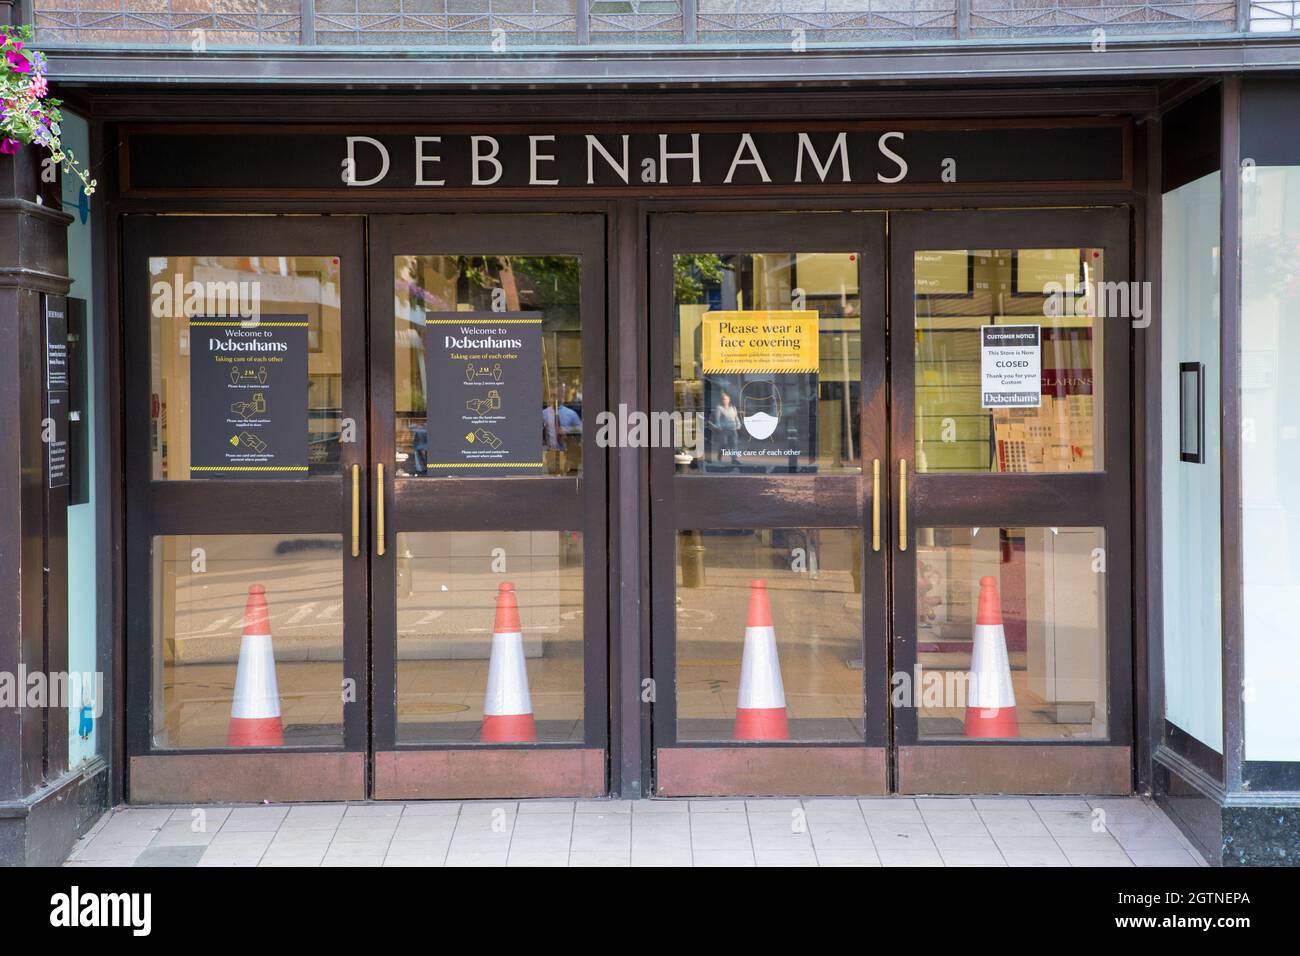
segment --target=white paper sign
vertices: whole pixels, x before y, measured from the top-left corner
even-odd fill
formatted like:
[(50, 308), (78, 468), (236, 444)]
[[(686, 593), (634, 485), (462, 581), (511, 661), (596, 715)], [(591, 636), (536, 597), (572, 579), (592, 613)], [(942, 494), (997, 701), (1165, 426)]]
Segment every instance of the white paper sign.
[(1035, 408), (1041, 405), (1041, 327), (1037, 325), (990, 325), (981, 327), (981, 408), (1013, 407)]

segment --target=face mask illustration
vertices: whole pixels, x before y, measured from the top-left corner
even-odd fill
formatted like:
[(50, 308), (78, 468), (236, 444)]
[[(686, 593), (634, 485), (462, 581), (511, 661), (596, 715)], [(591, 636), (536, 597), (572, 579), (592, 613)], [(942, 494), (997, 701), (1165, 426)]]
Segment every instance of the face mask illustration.
[(745, 431), (756, 440), (765, 440), (774, 433), (781, 415), (781, 402), (779, 390), (774, 382), (768, 381), (747, 382), (742, 391), (741, 410)]

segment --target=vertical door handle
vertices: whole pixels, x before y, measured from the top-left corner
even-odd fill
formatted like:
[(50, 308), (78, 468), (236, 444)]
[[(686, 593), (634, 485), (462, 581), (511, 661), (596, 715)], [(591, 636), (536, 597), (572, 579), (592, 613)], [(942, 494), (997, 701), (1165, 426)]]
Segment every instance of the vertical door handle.
[(879, 552), (881, 547), (880, 519), (881, 515), (880, 490), (880, 459), (873, 459), (872, 500), (872, 552)]
[(906, 459), (900, 459), (899, 466), (899, 551), (906, 551), (908, 544), (907, 513), (907, 472), (908, 468)]
[(377, 555), (381, 556), (385, 555), (385, 520), (384, 503), (385, 499), (384, 468), (383, 463), (376, 463), (376, 549)]
[(353, 557), (358, 557), (360, 553), (360, 473), (358, 464), (352, 464), (351, 469), (351, 553)]

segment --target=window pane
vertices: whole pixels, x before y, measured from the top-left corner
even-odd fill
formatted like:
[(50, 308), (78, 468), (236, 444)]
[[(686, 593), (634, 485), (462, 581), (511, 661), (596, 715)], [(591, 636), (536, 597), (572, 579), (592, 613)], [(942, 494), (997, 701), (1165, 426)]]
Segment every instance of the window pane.
[[(927, 250), (914, 253), (915, 311), (915, 462), (919, 472), (1094, 472), (1103, 468), (1103, 323), (1097, 315), (1118, 313), (1117, 304), (1100, 313), (1104, 261), (1101, 249), (1007, 249), (999, 250)], [(1007, 335), (1018, 328), (1026, 336), (1019, 345)]]
[(856, 253), (758, 253), (736, 255), (684, 254), (674, 255), (674, 395), (680, 422), (674, 439), (678, 472), (693, 474), (860, 472), (860, 302)]
[[(396, 472), (399, 477), (577, 475), (582, 471), (581, 260), (577, 256), (395, 256), (395, 346)], [(476, 313), (461, 322), (457, 313)], [(430, 394), (436, 415), (429, 418)]]
[(584, 738), (583, 540), (581, 533), (566, 531), (503, 532), (401, 533), (397, 535), (397, 688), (398, 740), (402, 743), (442, 743), (581, 742)]
[(1101, 528), (918, 528), (917, 561), (918, 674), (911, 676), (921, 738), (1105, 738), (1108, 732), (1105, 627), (1104, 534)]
[[(342, 396), (340, 321), (340, 265), (338, 257), (161, 257), (149, 259), (151, 289), (151, 426), (152, 477), (166, 480), (310, 477), (338, 473)], [(267, 340), (262, 352), (246, 349), (254, 338)], [(227, 324), (213, 324), (213, 319), (231, 319)], [(231, 350), (231, 340), (246, 350)]]
[(205, 749), (232, 746), (341, 746), (343, 738), (343, 580), (341, 535), (163, 535), (153, 538), (154, 747), (165, 749)]
[(862, 740), (864, 733), (864, 680), (862, 630), (862, 534), (854, 529), (757, 529), (741, 531), (680, 531), (677, 538), (676, 623), (677, 733), (679, 740)]

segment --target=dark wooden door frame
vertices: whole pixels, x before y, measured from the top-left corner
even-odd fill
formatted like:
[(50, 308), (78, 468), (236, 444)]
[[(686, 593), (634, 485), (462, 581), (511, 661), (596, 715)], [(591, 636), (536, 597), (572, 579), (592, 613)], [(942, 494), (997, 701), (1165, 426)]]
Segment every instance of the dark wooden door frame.
[[(595, 417), (607, 407), (605, 218), (596, 214), (459, 214), (377, 215), (370, 219), (371, 343), (370, 415), (372, 451), (369, 467), (395, 461), (392, 291), (395, 255), (578, 255), (583, 263), (581, 291), (583, 411), (583, 473), (577, 477), (385, 479), (387, 555), (371, 554), (374, 706), (373, 711), (373, 796), (380, 799), (497, 797), (594, 796), (608, 792), (609, 693), (607, 479), (606, 450), (596, 444)], [(475, 745), (453, 744), (399, 744), (396, 738), (396, 584), (395, 539), (397, 532), (495, 530), (583, 530), (584, 740), (581, 745), (556, 743)]]
[[(888, 554), (882, 528), (882, 548), (871, 550), (871, 460), (887, 461), (885, 337), (885, 216), (877, 212), (752, 212), (748, 213), (666, 213), (650, 216), (648, 389), (651, 410), (672, 411), (675, 405), (672, 382), (673, 255), (677, 253), (848, 252), (857, 253), (861, 322), (861, 412), (858, 439), (862, 471), (858, 474), (760, 476), (676, 476), (672, 448), (652, 449), (649, 456), (651, 652), (656, 701), (653, 712), (656, 795), (817, 794), (883, 793), (886, 789), (887, 697), (887, 588), (867, 588), (865, 581), (885, 581)], [(859, 528), (863, 558), (864, 738), (859, 741), (818, 743), (797, 741), (761, 745), (720, 742), (679, 742), (676, 737), (675, 537), (679, 529), (752, 528), (756, 522), (764, 527)]]
[[(1116, 208), (898, 213), (891, 217), (892, 430), (891, 489), (898, 487), (900, 457), (909, 463), (908, 527), (975, 526), (1101, 527), (1105, 530), (1108, 738), (1096, 740), (923, 742), (918, 740), (916, 708), (897, 708), (895, 714), (898, 789), (902, 792), (1005, 792), (1128, 793), (1132, 791), (1132, 495), (1130, 378), (1131, 330), (1127, 317), (1104, 318), (1104, 470), (1090, 473), (1042, 474), (915, 474), (914, 430), (913, 253), (922, 249), (1102, 248), (1105, 252), (1105, 279), (1126, 282), (1130, 279), (1129, 208)], [(893, 543), (894, 668), (911, 674), (916, 660), (915, 534), (904, 553)]]
[(156, 750), (151, 745), (153, 648), (151, 552), (153, 536), (170, 534), (329, 533), (348, 541), (351, 515), (350, 466), (364, 465), (367, 455), (365, 431), (359, 427), (355, 443), (341, 443), (338, 475), (297, 480), (152, 480), (150, 442), (151, 282), (149, 256), (332, 256), (340, 259), (343, 413), (364, 424), (366, 401), (364, 222), (361, 217), (185, 217), (128, 216), (123, 221), (124, 385), (122, 400), (126, 522), (126, 711), (127, 797), (136, 802), (182, 802), (359, 799), (365, 796), (365, 753), (368, 731), (368, 582), (365, 556), (352, 557), (346, 547), (341, 551), (344, 605), (344, 676), (356, 684), (356, 700), (344, 706), (344, 739), (342, 747), (227, 750)]

